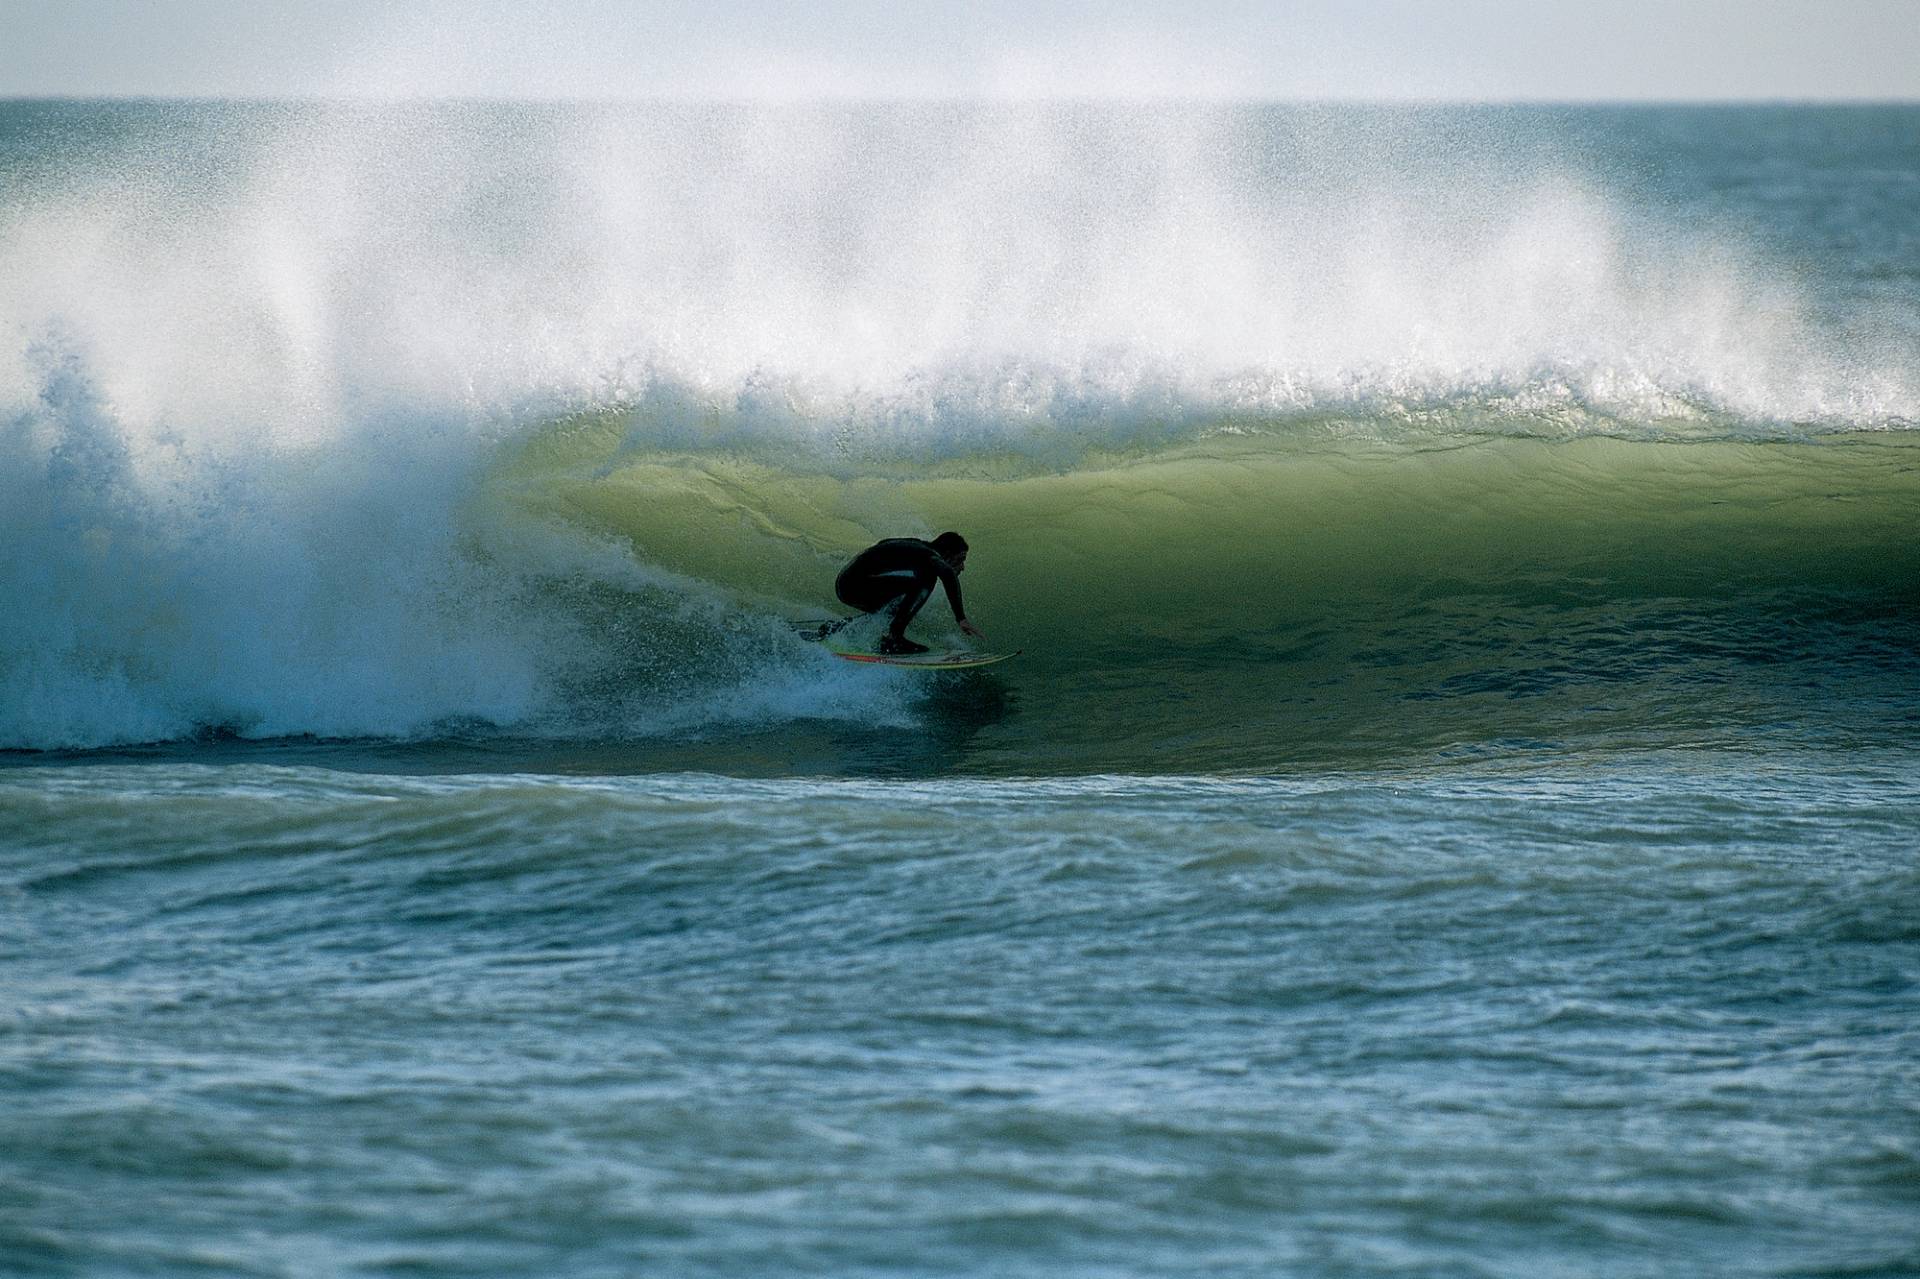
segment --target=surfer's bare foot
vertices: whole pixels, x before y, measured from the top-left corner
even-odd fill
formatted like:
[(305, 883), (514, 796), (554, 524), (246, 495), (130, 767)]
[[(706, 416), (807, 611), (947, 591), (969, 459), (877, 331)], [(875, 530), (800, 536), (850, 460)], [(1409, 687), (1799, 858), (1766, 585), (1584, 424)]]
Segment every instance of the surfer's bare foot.
[(929, 652), (927, 647), (902, 637), (889, 634), (881, 638), (878, 645), (878, 651), (885, 655), (905, 655)]

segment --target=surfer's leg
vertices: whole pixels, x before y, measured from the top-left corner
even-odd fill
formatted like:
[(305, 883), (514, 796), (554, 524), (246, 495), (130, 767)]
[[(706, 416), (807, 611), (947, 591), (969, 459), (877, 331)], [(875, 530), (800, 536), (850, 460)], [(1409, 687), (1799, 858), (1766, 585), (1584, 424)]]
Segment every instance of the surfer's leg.
[(919, 586), (913, 575), (902, 571), (851, 577), (844, 575), (836, 581), (836, 595), (842, 603), (863, 613), (870, 614), (879, 612), (894, 604), (905, 593), (910, 593)]
[(914, 581), (898, 597), (891, 610), (891, 619), (888, 631), (881, 641), (881, 651), (892, 653), (925, 652), (925, 647), (905, 639), (904, 631), (928, 600), (938, 579), (930, 576), (925, 582)]
[(867, 614), (887, 612), (890, 627), (880, 640), (880, 652), (897, 654), (928, 651), (924, 647), (904, 638), (905, 629), (929, 599), (938, 579), (933, 573), (920, 574), (909, 570), (895, 570), (884, 573), (855, 577), (842, 576), (836, 583), (836, 596), (845, 604)]

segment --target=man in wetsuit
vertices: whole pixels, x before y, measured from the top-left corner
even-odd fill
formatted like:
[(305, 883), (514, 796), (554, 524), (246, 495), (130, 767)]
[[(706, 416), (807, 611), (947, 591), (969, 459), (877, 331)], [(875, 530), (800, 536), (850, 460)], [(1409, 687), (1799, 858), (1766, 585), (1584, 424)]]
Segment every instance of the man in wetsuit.
[(839, 574), (834, 587), (839, 601), (868, 615), (890, 608), (890, 627), (879, 643), (879, 653), (896, 655), (926, 652), (927, 647), (904, 638), (905, 629), (929, 598), (936, 582), (943, 585), (961, 631), (975, 638), (985, 638), (966, 616), (957, 577), (966, 563), (968, 544), (957, 532), (944, 532), (929, 542), (911, 538), (888, 538), (859, 553)]

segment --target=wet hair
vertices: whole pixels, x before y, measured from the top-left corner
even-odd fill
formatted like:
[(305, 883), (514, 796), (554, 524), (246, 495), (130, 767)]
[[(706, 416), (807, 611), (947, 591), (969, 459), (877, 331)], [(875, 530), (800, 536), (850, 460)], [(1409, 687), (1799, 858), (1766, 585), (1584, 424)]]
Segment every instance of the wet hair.
[(932, 540), (931, 545), (944, 559), (951, 560), (957, 556), (965, 555), (969, 549), (966, 541), (958, 532), (948, 531), (940, 534)]

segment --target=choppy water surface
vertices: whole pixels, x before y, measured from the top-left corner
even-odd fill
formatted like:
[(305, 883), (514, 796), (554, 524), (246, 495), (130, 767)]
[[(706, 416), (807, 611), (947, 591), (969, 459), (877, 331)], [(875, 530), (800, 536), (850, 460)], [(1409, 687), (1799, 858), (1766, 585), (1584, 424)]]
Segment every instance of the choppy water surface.
[[(921, 105), (829, 107), (0, 103), (0, 1273), (31, 1275), (1920, 1275), (1920, 443), (1920, 108), (1571, 109)], [(969, 611), (1014, 662), (952, 679), (853, 667), (796, 638), (789, 622), (830, 612), (834, 571), (869, 540), (955, 528), (970, 536)]]
[(385, 778), (267, 766), (15, 770), (0, 780), (10, 986), (3, 1142), (13, 1175), (0, 1237), (18, 1273), (1328, 1273), (1673, 1273), (1901, 1273), (1920, 1263), (1915, 1129), (1920, 787), (1864, 760), (1840, 783), (1798, 768), (1693, 759), (1537, 776), (1323, 777), (1312, 781), (1094, 778), (1048, 782), (749, 782), (710, 776)]

